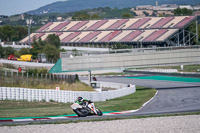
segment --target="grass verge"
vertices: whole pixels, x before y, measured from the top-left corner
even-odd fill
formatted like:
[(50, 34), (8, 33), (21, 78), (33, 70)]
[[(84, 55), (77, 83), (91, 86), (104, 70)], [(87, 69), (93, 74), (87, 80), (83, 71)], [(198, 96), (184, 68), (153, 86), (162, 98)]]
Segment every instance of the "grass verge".
[(99, 76), (103, 75), (107, 75), (105, 76), (110, 75), (119, 75), (123, 76), (127, 74), (125, 73), (116, 73), (112, 72), (114, 73), (109, 73), (97, 74), (93, 74), (96, 75), (101, 75)]
[[(143, 68), (138, 68), (141, 69), (176, 69), (180, 72), (197, 72), (198, 69), (200, 69), (200, 65), (199, 64), (196, 64), (192, 65), (184, 65), (184, 69), (182, 70), (181, 71), (181, 66), (180, 65), (178, 66), (167, 66), (157, 67)], [(128, 68), (131, 69), (133, 68)]]
[[(5, 118), (24, 117), (31, 117), (50, 116), (61, 115), (74, 114), (70, 106), (72, 104), (70, 103), (62, 103), (48, 102), (50, 103), (42, 102), (37, 102), (17, 101), (10, 101), (6, 100), (4, 101), (0, 101), (0, 118)], [(137, 91), (133, 94), (118, 98), (110, 100), (103, 102), (95, 102), (96, 107), (97, 107), (103, 111), (121, 111), (137, 109), (141, 107), (144, 103), (150, 99), (155, 95), (156, 91), (155, 89), (145, 88), (141, 87), (137, 87)]]

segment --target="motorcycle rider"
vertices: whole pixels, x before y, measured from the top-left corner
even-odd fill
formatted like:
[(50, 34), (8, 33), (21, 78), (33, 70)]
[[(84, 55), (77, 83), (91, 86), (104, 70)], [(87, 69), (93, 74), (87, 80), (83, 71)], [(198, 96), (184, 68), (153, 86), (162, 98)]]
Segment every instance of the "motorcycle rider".
[[(85, 117), (91, 115), (97, 115), (102, 116), (103, 114), (100, 110), (95, 108), (94, 104), (92, 104), (93, 102), (87, 99), (83, 99), (80, 95), (75, 102), (75, 104), (71, 105), (71, 106), (73, 110), (78, 116), (79, 117)], [(79, 104), (81, 107), (78, 106), (77, 108), (77, 104)]]
[(83, 99), (83, 98), (79, 96), (75, 102), (76, 103), (82, 106), (88, 107), (87, 106), (88, 104), (92, 102), (91, 101), (87, 99)]

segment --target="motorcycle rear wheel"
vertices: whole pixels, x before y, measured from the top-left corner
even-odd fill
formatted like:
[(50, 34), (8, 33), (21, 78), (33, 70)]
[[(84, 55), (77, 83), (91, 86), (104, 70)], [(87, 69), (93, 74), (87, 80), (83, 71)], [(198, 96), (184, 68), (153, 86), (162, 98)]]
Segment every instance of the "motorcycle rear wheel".
[(77, 117), (85, 117), (89, 115), (89, 112), (87, 110), (83, 109), (77, 109), (73, 111), (79, 116)]

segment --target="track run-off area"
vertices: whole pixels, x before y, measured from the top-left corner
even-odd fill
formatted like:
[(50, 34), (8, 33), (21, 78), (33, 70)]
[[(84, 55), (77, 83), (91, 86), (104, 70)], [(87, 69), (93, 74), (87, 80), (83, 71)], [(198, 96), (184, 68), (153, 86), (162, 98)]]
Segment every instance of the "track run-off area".
[[(39, 122), (46, 121), (44, 122), (67, 121), (72, 121), (89, 120), (96, 119), (119, 118), (132, 116), (136, 116), (157, 115), (172, 114), (188, 112), (200, 112), (200, 78), (190, 78), (180, 77), (160, 76), (152, 75), (150, 76), (133, 76), (135, 77), (127, 76), (97, 76), (97, 80), (100, 81), (118, 83), (129, 84), (133, 84), (137, 86), (141, 86), (151, 88), (156, 88), (157, 92), (155, 96), (146, 103), (138, 110), (131, 110), (119, 112), (116, 111), (104, 112), (104, 115), (100, 117), (99, 116), (79, 117), (73, 114), (72, 115), (52, 116), (40, 117), (8, 118), (4, 119), (0, 117), (0, 124), (26, 124), (35, 122)], [(83, 80), (87, 79), (86, 77), (82, 77), (79, 79)]]

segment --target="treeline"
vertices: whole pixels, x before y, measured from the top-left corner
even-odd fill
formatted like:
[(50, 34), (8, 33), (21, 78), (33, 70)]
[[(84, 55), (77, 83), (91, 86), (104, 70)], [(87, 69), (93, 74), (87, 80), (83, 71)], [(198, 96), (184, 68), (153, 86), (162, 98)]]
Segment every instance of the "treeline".
[(37, 59), (37, 55), (40, 53), (44, 53), (45, 54), (48, 61), (49, 62), (51, 62), (55, 63), (59, 58), (59, 53), (65, 51), (64, 49), (60, 49), (60, 41), (59, 37), (54, 34), (50, 34), (45, 41), (43, 41), (40, 39), (37, 41), (36, 42), (34, 38), (33, 44), (32, 42), (31, 44), (32, 48), (24, 48), (20, 49), (20, 51), (15, 50), (11, 47), (2, 47), (0, 44), (0, 58), (7, 58), (10, 54), (14, 54), (17, 58), (18, 57), (21, 55), (28, 54), (32, 54), (32, 58), (35, 59)]
[[(24, 17), (22, 20), (21, 14), (7, 17), (0, 19), (2, 21), (0, 24), (1, 25), (7, 25), (5, 24), (14, 25), (26, 25), (26, 20), (32, 18), (34, 22), (32, 24), (33, 28), (34, 27), (40, 28), (37, 26), (39, 26), (43, 25), (48, 22), (63, 21), (71, 18), (74, 20), (86, 20), (103, 19), (122, 18), (131, 18), (135, 16), (136, 14), (133, 12), (129, 10), (132, 8), (126, 8), (120, 9), (116, 8), (104, 7), (98, 7), (100, 8), (88, 9), (75, 12), (63, 13), (52, 13), (40, 15), (36, 15), (24, 14), (23, 13)], [(62, 20), (58, 20), (57, 17), (62, 17)]]
[(27, 28), (26, 26), (16, 26), (6, 25), (2, 25), (4, 26), (0, 26), (0, 38), (2, 42), (7, 41), (5, 42), (18, 41), (22, 39), (27, 36), (28, 33)]
[(102, 19), (119, 18), (132, 18), (137, 15), (134, 12), (130, 11), (130, 8), (122, 8), (124, 9), (112, 8), (106, 7), (104, 8), (99, 8), (84, 10), (76, 12), (72, 14), (72, 20), (89, 20)]
[(190, 15), (194, 14), (193, 13), (193, 11), (189, 9), (185, 8), (178, 8), (174, 10), (174, 15), (177, 16)]

